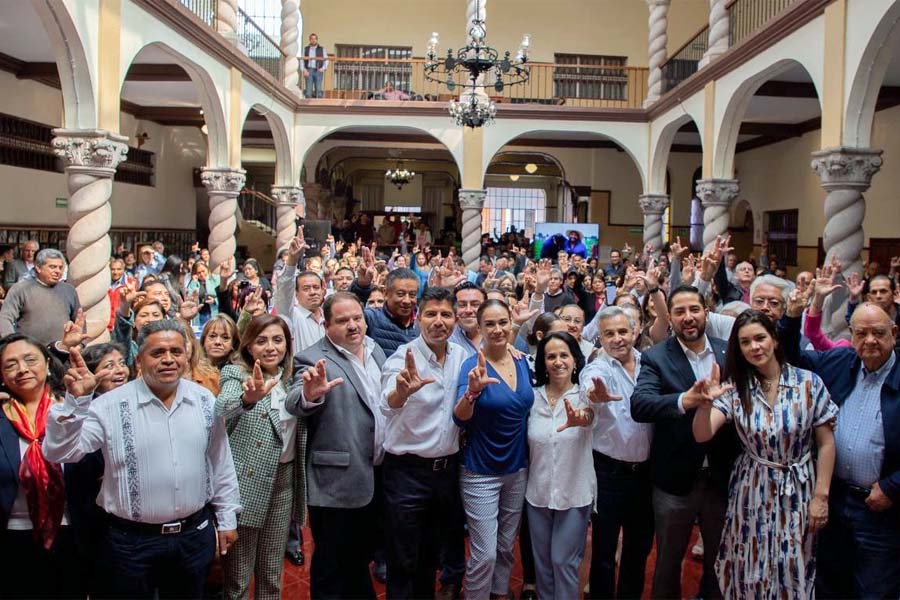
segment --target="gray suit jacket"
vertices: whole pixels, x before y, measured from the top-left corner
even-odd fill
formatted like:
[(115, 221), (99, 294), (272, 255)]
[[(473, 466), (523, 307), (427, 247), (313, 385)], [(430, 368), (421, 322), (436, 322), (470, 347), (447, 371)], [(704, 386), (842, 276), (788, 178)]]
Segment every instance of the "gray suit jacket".
[[(294, 357), (294, 375), (285, 405), (289, 412), (306, 417), (307, 431), (307, 490), (309, 506), (340, 508), (362, 508), (370, 502), (374, 493), (374, 469), (373, 464), (375, 417), (366, 402), (364, 394), (364, 384), (357, 375), (352, 363), (337, 349), (327, 337), (323, 338)], [(303, 407), (301, 399), (304, 372), (324, 357), (328, 380), (343, 378), (343, 383), (331, 390), (320, 404), (307, 410)], [(373, 356), (380, 368), (386, 359), (382, 349), (376, 345)]]

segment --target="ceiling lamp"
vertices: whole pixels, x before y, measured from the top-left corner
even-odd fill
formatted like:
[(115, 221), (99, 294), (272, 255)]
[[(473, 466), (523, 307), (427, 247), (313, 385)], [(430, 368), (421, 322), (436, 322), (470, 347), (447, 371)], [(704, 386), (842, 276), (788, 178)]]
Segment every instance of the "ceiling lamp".
[(415, 172), (409, 171), (402, 167), (402, 162), (398, 162), (396, 168), (392, 170), (388, 170), (385, 174), (385, 178), (399, 190), (405, 185), (409, 183), (415, 177)]
[(537, 165), (533, 163), (529, 163), (524, 166), (526, 172), (530, 174), (534, 174), (538, 169)]
[(450, 101), (450, 114), (458, 125), (475, 128), (491, 123), (496, 113), (496, 106), (483, 92), (485, 76), (490, 75), (493, 82), (492, 86), (496, 93), (501, 94), (507, 86), (527, 82), (531, 73), (527, 67), (530, 36), (525, 34), (514, 59), (511, 58), (510, 51), (506, 51), (503, 58), (499, 58), (499, 52), (485, 43), (486, 27), (481, 15), (479, 4), (476, 0), (475, 17), (468, 32), (468, 44), (455, 52), (449, 48), (446, 57), (440, 58), (437, 53), (438, 33), (433, 33), (428, 43), (424, 71), (425, 79), (445, 86), (452, 92), (458, 87), (462, 88), (460, 101)]
[(520, 176), (516, 174), (513, 174), (509, 176), (510, 180), (514, 182), (518, 181)]

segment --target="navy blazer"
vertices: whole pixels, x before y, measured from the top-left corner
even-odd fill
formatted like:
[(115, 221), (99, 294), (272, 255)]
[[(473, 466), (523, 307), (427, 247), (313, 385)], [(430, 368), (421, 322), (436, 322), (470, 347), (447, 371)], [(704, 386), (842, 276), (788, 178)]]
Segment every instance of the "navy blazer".
[[(677, 339), (669, 336), (665, 341), (650, 348), (641, 355), (640, 371), (631, 400), (631, 413), (634, 421), (655, 423), (651, 452), (651, 475), (654, 485), (668, 493), (679, 496), (688, 495), (707, 457), (713, 482), (726, 491), (734, 461), (741, 449), (733, 425), (726, 425), (708, 442), (701, 444), (694, 440), (692, 425), (695, 409), (688, 410), (682, 415), (678, 407), (678, 396), (689, 389), (696, 381), (692, 368)], [(723, 368), (727, 343), (721, 340), (709, 338), (717, 363)]]
[[(813, 371), (821, 377), (835, 404), (840, 407), (853, 391), (862, 363), (855, 350), (850, 347), (835, 348), (824, 352), (814, 351), (801, 351), (798, 343), (793, 343), (785, 347), (786, 356), (789, 362), (797, 367)], [(899, 356), (881, 388), (881, 404), (882, 422), (885, 444), (884, 455), (879, 486), (895, 505), (900, 501), (900, 358)], [(793, 328), (800, 329), (800, 319), (794, 319), (786, 322)]]

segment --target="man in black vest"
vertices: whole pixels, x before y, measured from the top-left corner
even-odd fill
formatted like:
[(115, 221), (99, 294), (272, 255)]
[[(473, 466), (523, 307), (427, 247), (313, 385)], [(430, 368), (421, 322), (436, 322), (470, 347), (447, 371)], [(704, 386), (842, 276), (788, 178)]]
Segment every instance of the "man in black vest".
[(305, 92), (307, 98), (321, 98), (323, 95), (322, 85), (324, 76), (324, 72), (328, 65), (328, 55), (324, 48), (319, 45), (317, 34), (313, 33), (309, 37), (309, 44), (304, 47), (302, 59), (303, 74), (306, 79), (306, 85)]

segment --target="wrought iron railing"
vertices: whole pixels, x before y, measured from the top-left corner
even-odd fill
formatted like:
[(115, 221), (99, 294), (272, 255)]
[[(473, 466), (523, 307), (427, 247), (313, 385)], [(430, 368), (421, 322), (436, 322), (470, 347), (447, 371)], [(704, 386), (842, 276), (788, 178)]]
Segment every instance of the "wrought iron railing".
[(798, 0), (733, 0), (728, 7), (729, 12), (730, 46), (736, 45), (764, 26), (772, 19)]
[(210, 26), (214, 26), (216, 11), (217, 0), (180, 0), (182, 4), (192, 11), (206, 23)]
[(245, 49), (249, 58), (255, 62), (280, 82), (283, 78), (283, 70), (284, 54), (277, 43), (262, 30), (243, 10), (239, 8), (237, 18), (237, 35), (239, 42)]
[(709, 30), (707, 25), (669, 58), (662, 68), (662, 89), (664, 93), (672, 89), (697, 71), (700, 62), (708, 48), (708, 40)]
[(54, 153), (51, 142), (53, 137), (51, 126), (31, 121), (14, 116), (0, 113), (0, 164), (5, 165), (55, 172), (62, 172), (61, 163)]
[(253, 189), (245, 188), (241, 192), (238, 198), (238, 205), (244, 220), (251, 221), (255, 221), (261, 223), (274, 231), (276, 230), (277, 216), (275, 200), (266, 195)]

